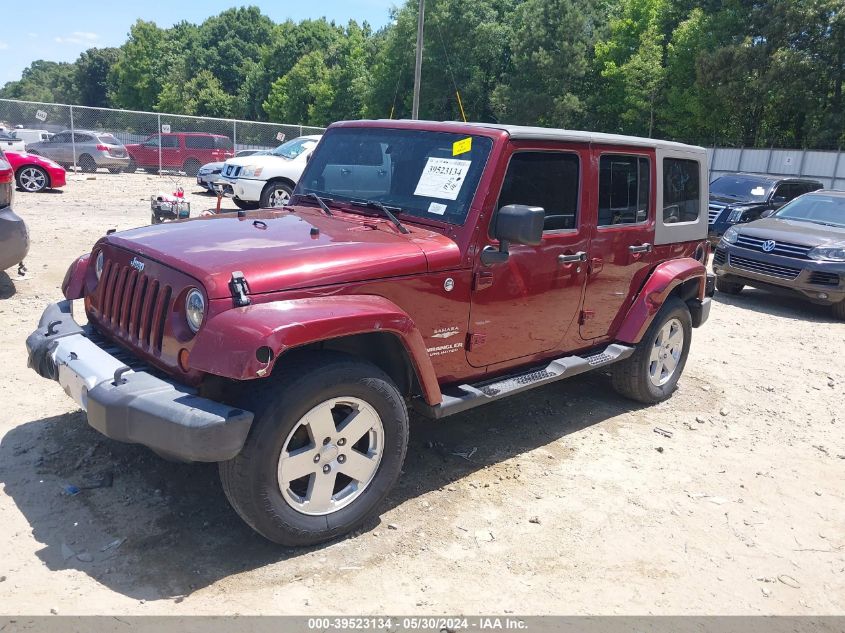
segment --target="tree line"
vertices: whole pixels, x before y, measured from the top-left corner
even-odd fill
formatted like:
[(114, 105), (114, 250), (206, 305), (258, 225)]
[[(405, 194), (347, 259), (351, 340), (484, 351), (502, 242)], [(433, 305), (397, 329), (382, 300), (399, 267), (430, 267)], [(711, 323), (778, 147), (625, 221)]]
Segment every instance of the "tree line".
[[(831, 0), (427, 0), (420, 115), (426, 119), (483, 121), (574, 128), (666, 138), (707, 145), (833, 147), (845, 142), (845, 1)], [(231, 8), (198, 24), (183, 22), (166, 29), (140, 19), (131, 27), (126, 42), (118, 48), (90, 48), (71, 64), (38, 60), (0, 90), (1, 97), (219, 117), (233, 117), (320, 126), (345, 118), (409, 118), (411, 110), (418, 1), (409, 0), (392, 12), (389, 24), (380, 30), (352, 21), (342, 26), (324, 19), (275, 23), (255, 7)]]

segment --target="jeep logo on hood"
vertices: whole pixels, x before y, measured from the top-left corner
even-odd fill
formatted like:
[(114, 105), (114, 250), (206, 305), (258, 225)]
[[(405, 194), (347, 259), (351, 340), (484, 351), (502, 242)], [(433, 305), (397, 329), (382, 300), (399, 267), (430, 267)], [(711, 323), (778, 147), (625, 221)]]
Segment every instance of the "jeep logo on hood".
[(130, 266), (138, 271), (139, 273), (143, 271), (145, 267), (145, 263), (137, 259), (137, 257), (133, 257), (133, 258), (129, 263)]

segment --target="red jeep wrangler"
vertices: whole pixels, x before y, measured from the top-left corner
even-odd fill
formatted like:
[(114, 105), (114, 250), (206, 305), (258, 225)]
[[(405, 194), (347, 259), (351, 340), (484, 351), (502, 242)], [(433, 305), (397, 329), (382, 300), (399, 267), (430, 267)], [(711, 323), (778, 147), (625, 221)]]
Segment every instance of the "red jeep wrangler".
[(183, 171), (189, 176), (196, 176), (201, 166), (211, 162), (221, 162), (234, 156), (233, 141), (227, 136), (223, 135), (195, 132), (191, 133), (175, 132), (152, 135), (140, 143), (125, 145), (131, 159), (126, 171), (133, 174), (139, 167), (150, 173), (158, 173), (159, 169)]
[[(362, 121), (333, 124), (315, 151), (287, 207), (196, 219), (107, 235), (71, 265), (62, 287), (66, 300), (50, 305), (27, 343), (31, 368), (56, 381), (87, 411), (89, 424), (112, 439), (146, 445), (164, 457), (218, 463), (225, 493), (240, 517), (269, 540), (289, 545), (313, 544), (350, 531), (371, 515), (396, 481), (406, 452), (410, 407), (438, 419), (592, 369), (610, 370), (616, 389), (635, 400), (653, 404), (671, 396), (687, 359), (692, 329), (707, 320), (712, 292), (706, 271), (708, 179), (705, 149), (662, 141), (550, 129), (432, 122)], [(76, 325), (72, 301), (81, 299), (88, 324)]]

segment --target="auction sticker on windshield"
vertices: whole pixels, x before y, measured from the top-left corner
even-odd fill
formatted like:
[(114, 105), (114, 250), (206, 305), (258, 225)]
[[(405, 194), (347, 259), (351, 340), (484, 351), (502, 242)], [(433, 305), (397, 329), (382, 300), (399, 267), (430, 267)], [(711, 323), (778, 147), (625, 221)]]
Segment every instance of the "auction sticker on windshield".
[(454, 159), (429, 157), (426, 165), (421, 175), (413, 195), (442, 199), (456, 200), (472, 161)]

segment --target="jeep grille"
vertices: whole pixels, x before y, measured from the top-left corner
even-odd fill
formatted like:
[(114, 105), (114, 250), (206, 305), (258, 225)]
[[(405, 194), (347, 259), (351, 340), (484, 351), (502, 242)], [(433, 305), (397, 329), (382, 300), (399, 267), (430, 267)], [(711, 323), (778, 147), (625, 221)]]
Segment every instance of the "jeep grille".
[(172, 288), (168, 285), (164, 285), (129, 266), (122, 266), (107, 259), (102, 275), (102, 289), (97, 307), (102, 319), (110, 324), (115, 335), (134, 344), (147, 351), (161, 352), (166, 317), (172, 297)]

